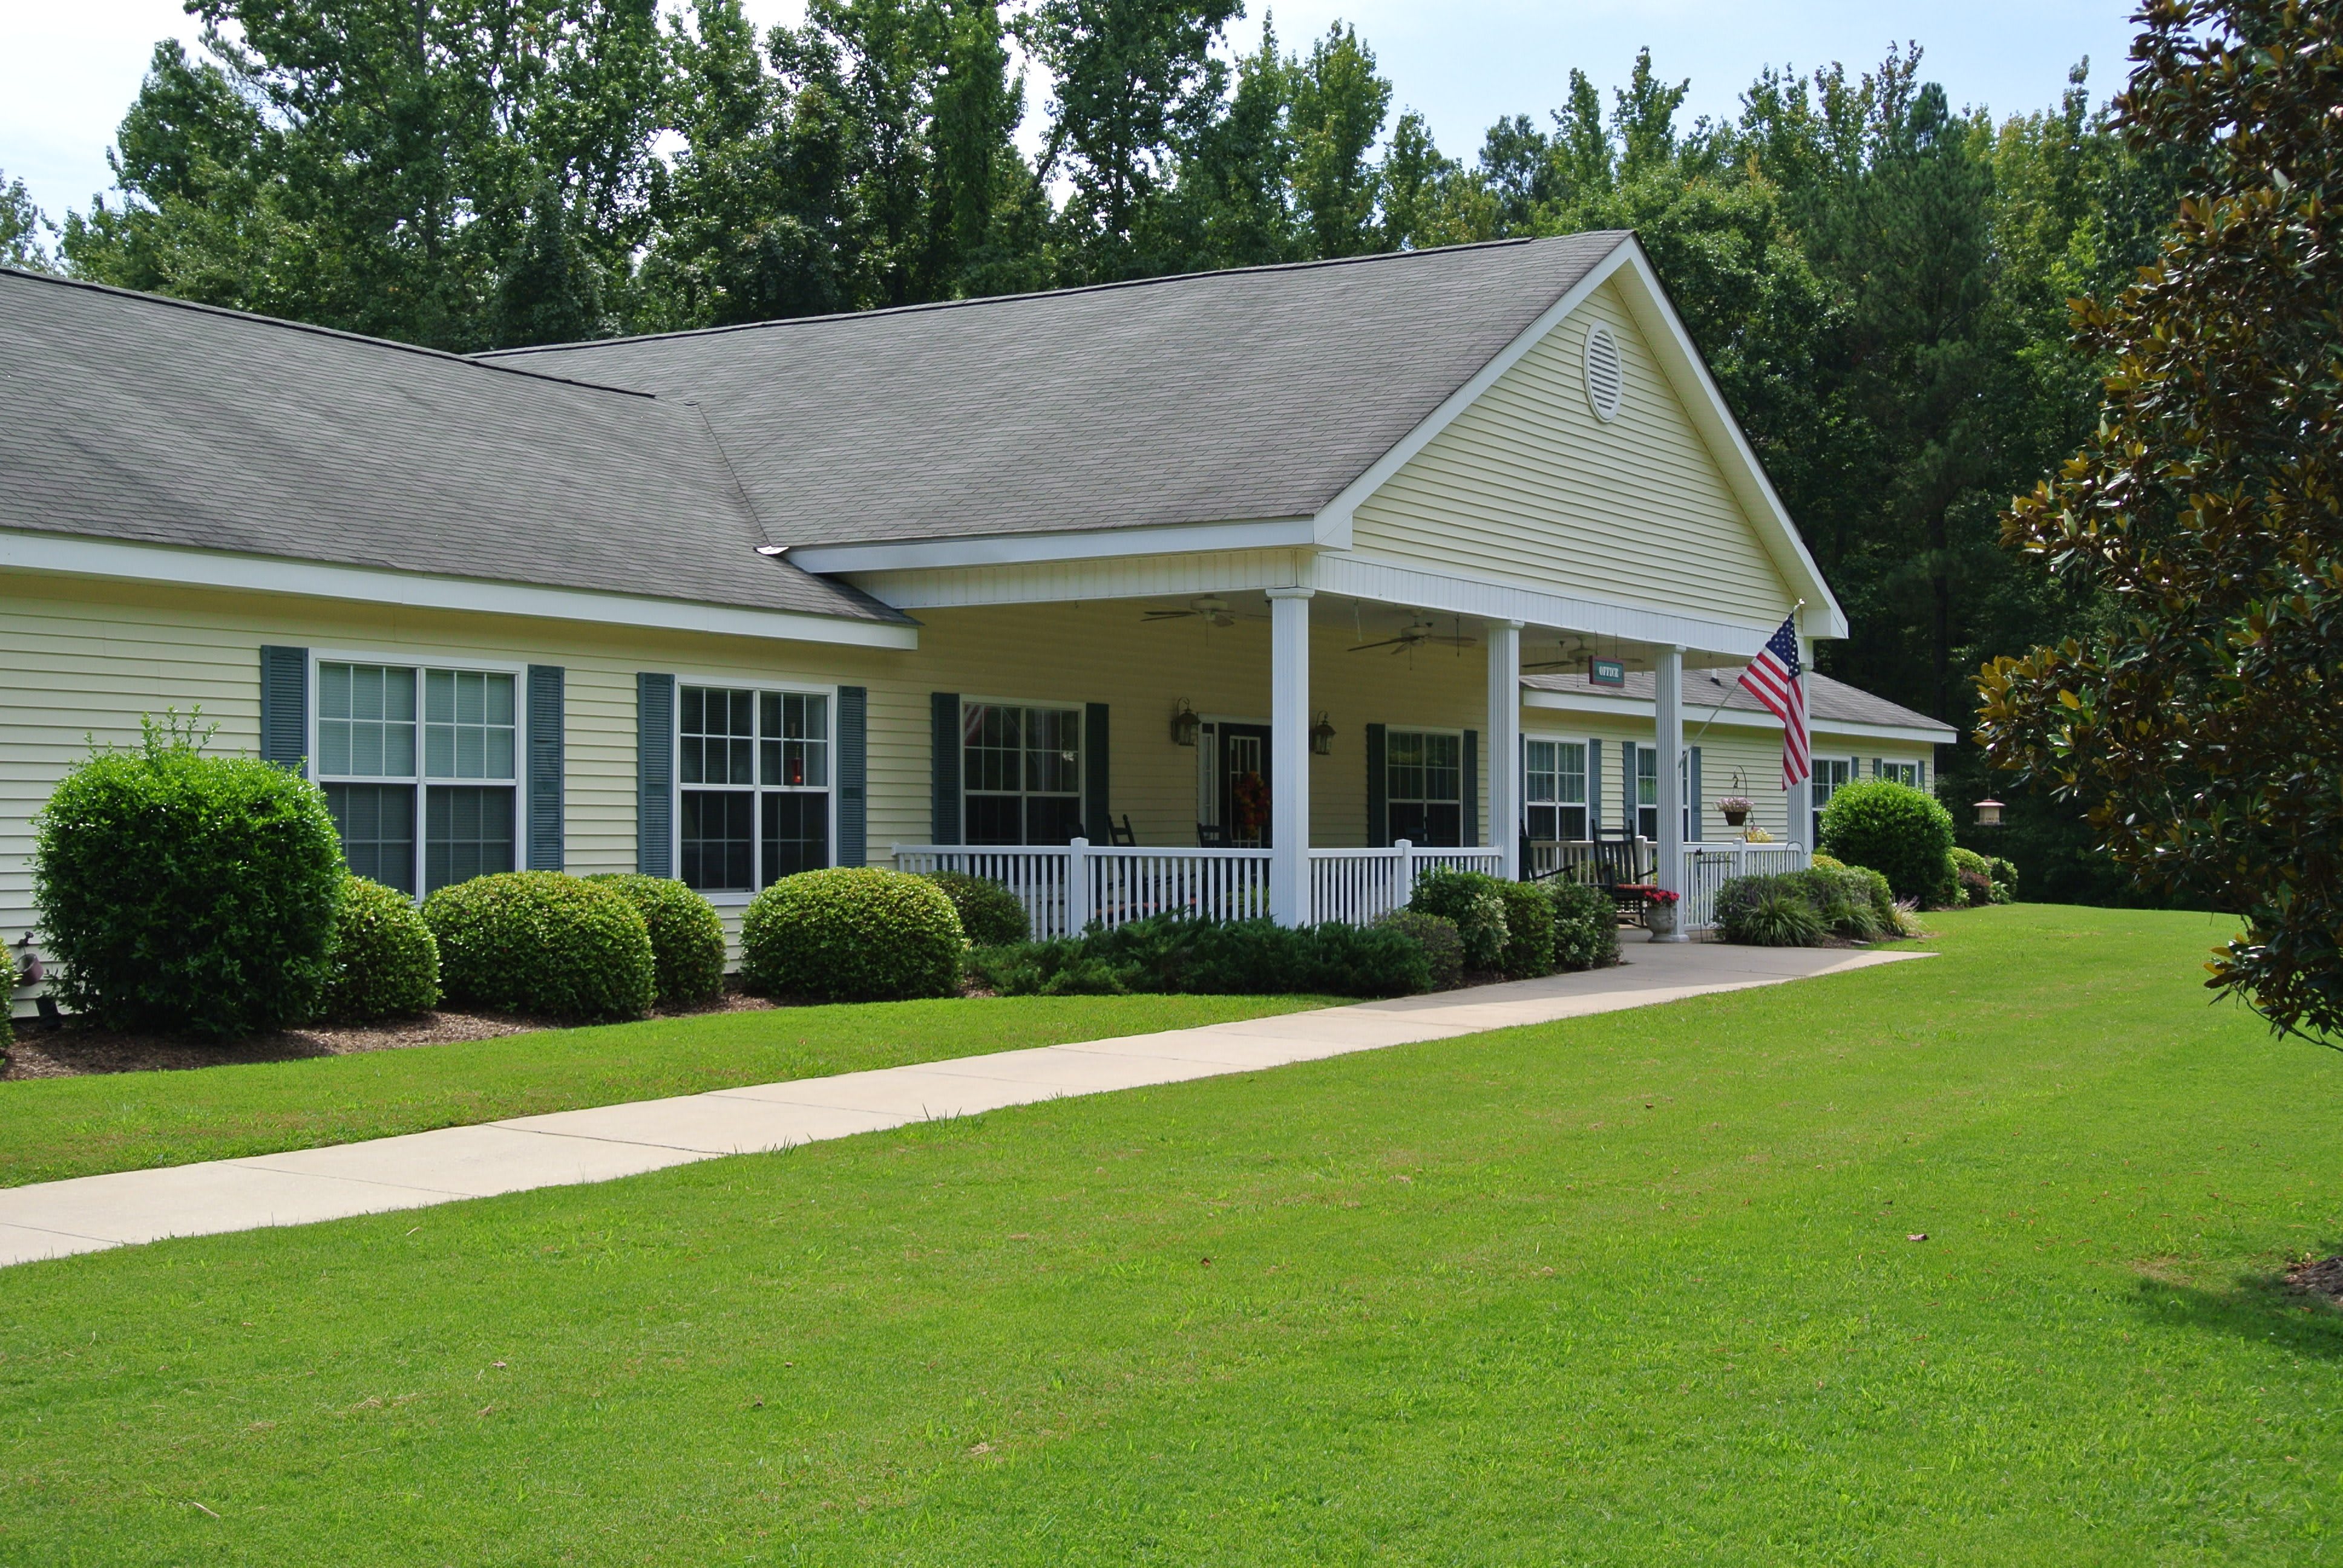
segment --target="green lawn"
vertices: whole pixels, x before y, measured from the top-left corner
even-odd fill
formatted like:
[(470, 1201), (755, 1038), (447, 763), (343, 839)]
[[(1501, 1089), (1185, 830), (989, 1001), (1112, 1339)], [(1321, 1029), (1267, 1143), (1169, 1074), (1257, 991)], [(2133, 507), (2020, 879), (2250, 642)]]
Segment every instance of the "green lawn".
[(1940, 916), (1942, 958), (1764, 990), (1120, 1095), (1061, 1101), (633, 1179), (276, 1232), (205, 1238), (0, 1271), (0, 1562), (35, 1563), (1624, 1563), (2329, 1564), (2343, 1559), (2343, 1316), (2278, 1295), (2266, 1280), (2289, 1249), (2343, 1247), (2343, 1056), (2271, 1038), (2247, 1016), (2207, 1005), (2196, 966), (2224, 928), (2203, 918), (2022, 907)]
[(0, 1187), (117, 1171), (260, 1154), (559, 1111), (1069, 1041), (1187, 1027), (1339, 1003), (1336, 998), (1148, 997), (1004, 998), (809, 1007), (702, 1015), (313, 1060), (172, 1071), (0, 1082)]

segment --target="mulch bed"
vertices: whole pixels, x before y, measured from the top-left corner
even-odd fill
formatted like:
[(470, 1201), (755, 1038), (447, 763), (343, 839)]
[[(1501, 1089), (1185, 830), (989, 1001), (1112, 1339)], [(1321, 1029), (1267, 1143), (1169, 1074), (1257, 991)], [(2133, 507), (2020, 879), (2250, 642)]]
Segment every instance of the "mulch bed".
[[(557, 1021), (519, 1015), (446, 1010), (366, 1025), (311, 1025), (230, 1043), (215, 1043), (176, 1036), (107, 1030), (70, 1020), (54, 1030), (20, 1019), (15, 1043), (0, 1054), (0, 1081), (151, 1070), (178, 1070), (232, 1064), (300, 1060), (488, 1039), (562, 1026)], [(716, 1001), (697, 1008), (655, 1010), (655, 1018), (774, 1008), (776, 1001), (729, 990)]]
[(2304, 1259), (2287, 1271), (2282, 1278), (2288, 1288), (2300, 1293), (2322, 1297), (2333, 1304), (2343, 1308), (2343, 1254), (2318, 1260)]

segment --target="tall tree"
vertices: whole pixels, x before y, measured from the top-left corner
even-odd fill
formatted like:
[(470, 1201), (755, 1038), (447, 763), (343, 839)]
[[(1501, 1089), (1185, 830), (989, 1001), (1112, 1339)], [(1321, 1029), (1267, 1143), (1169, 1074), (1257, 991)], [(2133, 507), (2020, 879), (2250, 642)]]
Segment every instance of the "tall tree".
[(1078, 276), (1098, 279), (1125, 276), (1134, 267), (1132, 231), (1161, 187), (1163, 173), (1181, 142), (1192, 140), (1218, 112), (1225, 88), (1227, 69), (1211, 54), (1229, 19), (1242, 13), (1241, 0), (1044, 0), (1020, 19), (1025, 46), (1052, 75), (1057, 85), (1050, 134), (1038, 174), (1045, 181), (1063, 165), (1074, 191), (1063, 218), (1074, 252), (1069, 262)]
[(1313, 46), (1308, 60), (1292, 70), (1292, 123), (1296, 149), (1292, 177), (1296, 206), (1315, 254), (1322, 258), (1355, 255), (1374, 249), (1379, 174), (1368, 157), (1381, 137), (1392, 95), (1391, 83), (1377, 74), (1375, 58), (1347, 25), (1337, 23)]
[(1298, 231), (1292, 188), (1298, 147), (1291, 116), (1296, 66), (1280, 53), (1272, 25), (1265, 21), (1259, 48), (1236, 61), (1234, 91), (1228, 106), (1186, 136), (1177, 152), (1174, 184), (1143, 228), (1140, 265), (1147, 272), (1162, 273), (1273, 264), (1307, 255), (1307, 237)]
[(8, 179), (0, 172), (0, 264), (34, 270), (46, 270), (54, 264), (49, 244), (57, 228), (33, 199), (21, 179)]
[(2335, 206), (2343, 196), (2343, 18), (2332, 8), (2270, 0), (2151, 0), (2136, 55), (2142, 66), (2119, 102), (2123, 131), (2145, 153), (2182, 152), (2186, 196), (2158, 258), (2111, 303), (2077, 302), (2074, 323), (2087, 347), (2110, 360), (2099, 419), (2075, 458), (2008, 513), (2006, 540), (2054, 573), (2095, 584), (2116, 608), (2097, 625), (1985, 671), (1983, 730), (1996, 763), (2035, 777), (2081, 806), (2115, 859), (2155, 885), (2246, 917), (2208, 983), (2248, 1001), (2279, 1028), (2343, 1040), (2343, 811), (2333, 777), (2343, 738), (2343, 327)]

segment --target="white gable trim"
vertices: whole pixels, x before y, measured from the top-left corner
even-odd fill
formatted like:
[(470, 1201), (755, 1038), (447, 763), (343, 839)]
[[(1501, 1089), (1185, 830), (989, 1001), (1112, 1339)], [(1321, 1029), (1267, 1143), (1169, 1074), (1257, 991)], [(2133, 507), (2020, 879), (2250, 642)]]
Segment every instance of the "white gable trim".
[(1412, 431), (1319, 513), (1320, 532), (1349, 538), (1356, 509), (1605, 283), (1619, 277), (1630, 310), (1730, 487), (1795, 596), (1806, 600), (1800, 629), (1815, 638), (1844, 638), (1848, 629), (1845, 615), (1666, 296), (1665, 289), (1641, 243), (1630, 236)]
[(918, 570), (936, 568), (1028, 564), (1074, 559), (1286, 548), (1323, 544), (1321, 525), (1312, 518), (858, 543), (798, 545), (786, 548), (789, 561), (818, 574)]
[(701, 631), (776, 639), (896, 649), (917, 648), (917, 627), (645, 597), (471, 579), (74, 537), (0, 531), (0, 568), (88, 577), (672, 630)]

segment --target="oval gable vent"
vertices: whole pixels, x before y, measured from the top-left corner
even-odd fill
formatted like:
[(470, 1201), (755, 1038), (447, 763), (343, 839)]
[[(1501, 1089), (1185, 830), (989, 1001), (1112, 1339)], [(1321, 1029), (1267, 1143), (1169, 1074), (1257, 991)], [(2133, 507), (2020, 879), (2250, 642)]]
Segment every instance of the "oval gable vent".
[(1607, 326), (1598, 323), (1589, 330), (1585, 343), (1585, 372), (1587, 394), (1593, 409), (1603, 421), (1609, 422), (1618, 415), (1623, 405), (1624, 387), (1624, 360), (1617, 341)]

